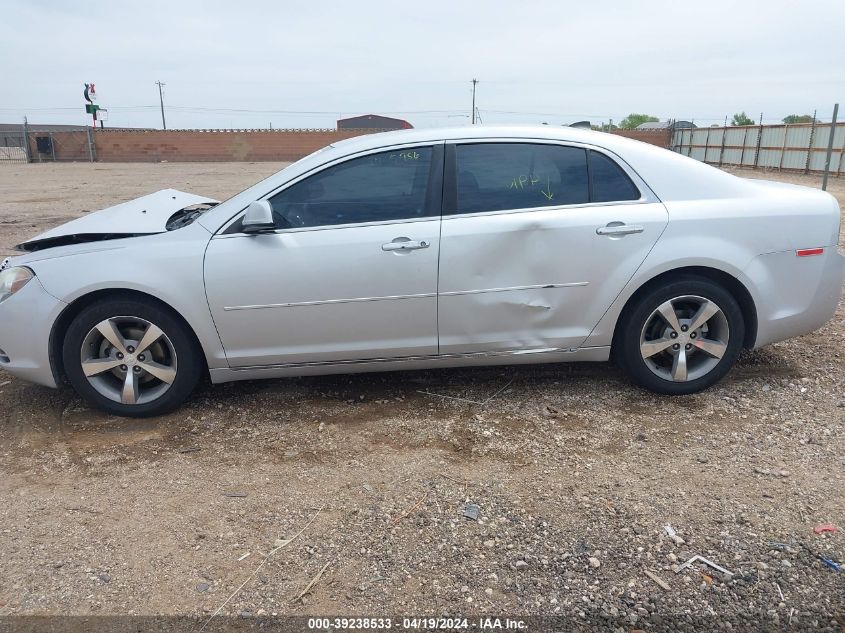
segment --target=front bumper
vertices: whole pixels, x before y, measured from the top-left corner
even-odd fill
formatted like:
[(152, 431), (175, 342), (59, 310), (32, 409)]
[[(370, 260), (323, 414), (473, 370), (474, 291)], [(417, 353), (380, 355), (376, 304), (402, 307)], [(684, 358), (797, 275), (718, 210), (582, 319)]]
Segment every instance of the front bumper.
[(837, 246), (828, 246), (820, 256), (798, 257), (794, 250), (765, 254), (754, 259), (745, 271), (742, 280), (752, 291), (757, 309), (758, 329), (755, 348), (768, 344), (809, 333), (820, 328), (833, 318), (839, 303), (845, 280), (845, 257), (837, 252)]
[(16, 376), (32, 382), (54, 388), (58, 386), (51, 364), (49, 345), (52, 326), (67, 304), (57, 299), (45, 291), (38, 278), (34, 277), (23, 288), (0, 304), (0, 368)]

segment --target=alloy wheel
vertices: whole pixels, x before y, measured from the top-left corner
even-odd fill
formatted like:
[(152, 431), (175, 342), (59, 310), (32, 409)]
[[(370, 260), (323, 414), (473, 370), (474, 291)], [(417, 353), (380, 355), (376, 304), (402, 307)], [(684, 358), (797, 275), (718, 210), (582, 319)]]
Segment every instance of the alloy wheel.
[(81, 368), (90, 385), (103, 396), (115, 402), (129, 405), (144, 404), (158, 399), (172, 386), (177, 374), (177, 358), (174, 346), (169, 338), (158, 326), (140, 317), (128, 316), (118, 316), (103, 320), (95, 325), (83, 339), (80, 354)]
[(666, 301), (659, 305), (646, 320), (640, 336), (640, 353), (645, 364), (654, 374), (667, 381), (686, 382), (703, 377), (716, 367), (728, 349), (730, 330), (726, 316), (720, 307), (710, 299), (695, 295), (684, 295)]

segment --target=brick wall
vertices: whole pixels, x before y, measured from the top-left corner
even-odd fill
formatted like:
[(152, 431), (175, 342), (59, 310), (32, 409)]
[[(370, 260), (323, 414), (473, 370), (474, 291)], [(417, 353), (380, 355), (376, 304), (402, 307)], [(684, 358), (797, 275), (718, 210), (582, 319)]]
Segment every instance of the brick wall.
[(142, 130), (98, 129), (93, 133), (97, 160), (104, 162), (215, 161), (294, 161), (333, 142), (371, 132), (374, 130), (176, 130), (168, 131)]
[[(96, 158), (100, 162), (259, 161), (294, 161), (333, 142), (378, 130), (150, 130), (97, 129), (93, 133)], [(56, 160), (84, 161), (89, 159), (86, 131), (52, 132)], [(668, 148), (671, 140), (670, 130), (617, 130), (612, 133)], [(36, 162), (39, 158), (35, 148), (35, 136), (42, 134), (33, 132), (30, 136), (31, 155)], [(53, 156), (45, 155), (41, 159), (50, 160)]]
[(617, 130), (611, 132), (614, 134), (655, 145), (661, 147), (666, 148), (670, 148), (672, 134), (669, 129), (661, 130)]

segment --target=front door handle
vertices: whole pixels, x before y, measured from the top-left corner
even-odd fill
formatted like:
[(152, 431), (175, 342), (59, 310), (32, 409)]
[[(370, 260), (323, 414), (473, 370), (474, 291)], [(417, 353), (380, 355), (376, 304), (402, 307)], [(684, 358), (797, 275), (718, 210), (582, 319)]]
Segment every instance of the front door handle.
[(407, 237), (397, 237), (392, 241), (382, 245), (382, 251), (406, 251), (417, 250), (427, 248), (430, 246), (430, 242), (424, 240), (414, 241)]
[(627, 225), (621, 222), (611, 222), (605, 226), (597, 228), (596, 232), (598, 235), (614, 237), (619, 237), (632, 234), (642, 233), (644, 230), (644, 226), (634, 225)]

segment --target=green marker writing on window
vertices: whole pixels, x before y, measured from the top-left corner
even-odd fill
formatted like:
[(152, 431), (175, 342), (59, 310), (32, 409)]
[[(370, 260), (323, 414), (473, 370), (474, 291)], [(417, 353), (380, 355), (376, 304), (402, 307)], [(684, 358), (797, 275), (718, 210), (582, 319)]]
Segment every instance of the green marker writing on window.
[(508, 188), (513, 189), (523, 189), (527, 186), (532, 186), (540, 182), (540, 178), (538, 176), (531, 174), (533, 175), (521, 175), (514, 177), (508, 186)]
[(546, 199), (551, 200), (553, 199), (554, 195), (551, 191), (550, 186), (550, 180), (547, 176), (547, 183), (546, 188), (545, 190), (541, 189), (541, 193)]
[[(533, 174), (529, 175), (520, 175), (513, 178), (508, 186), (508, 189), (525, 189), (526, 187), (531, 188), (541, 182), (541, 178)], [(548, 200), (552, 200), (554, 198), (554, 194), (551, 190), (550, 185), (550, 177), (546, 177), (546, 189), (540, 189), (540, 193)]]

